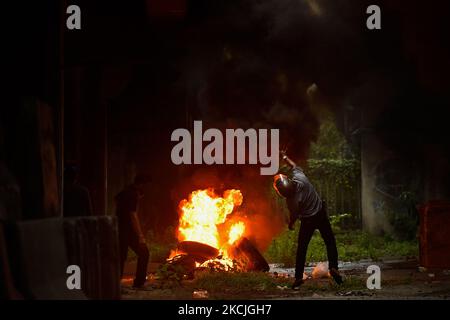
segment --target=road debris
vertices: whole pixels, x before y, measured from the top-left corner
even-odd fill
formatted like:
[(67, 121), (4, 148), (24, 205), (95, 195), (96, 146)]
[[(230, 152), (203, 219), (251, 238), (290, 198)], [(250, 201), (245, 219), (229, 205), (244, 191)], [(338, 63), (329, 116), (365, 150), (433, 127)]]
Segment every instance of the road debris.
[(207, 290), (195, 290), (197, 291), (193, 291), (192, 297), (195, 299), (207, 299), (209, 296), (209, 294)]

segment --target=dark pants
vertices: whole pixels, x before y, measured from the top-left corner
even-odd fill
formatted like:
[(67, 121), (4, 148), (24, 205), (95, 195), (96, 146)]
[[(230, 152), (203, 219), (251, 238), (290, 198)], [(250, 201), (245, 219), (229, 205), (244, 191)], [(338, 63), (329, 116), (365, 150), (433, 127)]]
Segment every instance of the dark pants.
[(145, 244), (139, 243), (138, 237), (131, 232), (119, 232), (119, 239), (121, 266), (121, 276), (123, 276), (124, 268), (128, 253), (128, 248), (131, 248), (136, 254), (138, 258), (137, 263), (136, 274), (134, 282), (134, 286), (140, 286), (144, 284), (146, 280), (147, 271), (147, 267), (149, 259), (149, 252), (147, 247)]
[(318, 229), (324, 241), (326, 246), (329, 265), (329, 269), (333, 268), (338, 269), (338, 255), (335, 238), (329, 221), (327, 213), (325, 208), (324, 208), (314, 216), (307, 218), (302, 218), (299, 234), (297, 251), (296, 264), (295, 277), (302, 280), (308, 245), (315, 230)]

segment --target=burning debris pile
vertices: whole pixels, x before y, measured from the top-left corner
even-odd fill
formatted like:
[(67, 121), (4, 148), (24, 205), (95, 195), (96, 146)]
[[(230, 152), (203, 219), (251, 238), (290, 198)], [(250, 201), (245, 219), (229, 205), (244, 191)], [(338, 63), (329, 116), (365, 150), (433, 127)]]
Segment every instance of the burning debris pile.
[(213, 189), (192, 191), (188, 200), (182, 200), (179, 205), (180, 218), (177, 233), (179, 242), (176, 250), (172, 251), (167, 261), (168, 266), (180, 267), (186, 275), (193, 276), (194, 271), (199, 270), (228, 271), (268, 271), (269, 267), (265, 259), (245, 236), (250, 231), (246, 229), (245, 218), (235, 214), (235, 209), (243, 203), (243, 196), (240, 190), (231, 189), (224, 192), (222, 197), (218, 196)]

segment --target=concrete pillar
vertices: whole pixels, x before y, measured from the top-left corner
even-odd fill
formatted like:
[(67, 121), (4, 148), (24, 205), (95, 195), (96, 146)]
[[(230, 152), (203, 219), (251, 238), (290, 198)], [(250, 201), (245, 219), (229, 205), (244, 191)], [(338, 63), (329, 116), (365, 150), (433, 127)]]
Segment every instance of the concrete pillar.
[(377, 190), (377, 167), (385, 160), (389, 159), (392, 155), (373, 132), (366, 132), (362, 134), (361, 141), (361, 182), (362, 186), (361, 190), (362, 204), (362, 221), (363, 229), (374, 234), (391, 233), (392, 229), (385, 214), (389, 210), (391, 199)]

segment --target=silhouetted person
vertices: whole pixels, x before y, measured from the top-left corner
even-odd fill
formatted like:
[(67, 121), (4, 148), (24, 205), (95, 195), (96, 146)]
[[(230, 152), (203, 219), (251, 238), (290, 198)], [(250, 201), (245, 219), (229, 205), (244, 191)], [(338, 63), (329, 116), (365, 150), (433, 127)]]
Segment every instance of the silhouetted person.
[(116, 203), (116, 212), (118, 220), (119, 239), (121, 266), (121, 275), (123, 275), (124, 267), (127, 257), (129, 247), (136, 253), (138, 258), (137, 263), (136, 274), (133, 285), (135, 287), (141, 287), (145, 284), (149, 257), (149, 253), (138, 216), (139, 209), (144, 193), (143, 186), (151, 180), (145, 175), (137, 175), (133, 184), (127, 187), (115, 197)]
[(87, 188), (79, 184), (77, 180), (78, 176), (78, 170), (76, 166), (72, 165), (67, 165), (64, 172), (64, 217), (92, 216), (92, 207), (91, 200), (89, 192)]
[(274, 187), (280, 196), (285, 197), (290, 214), (289, 229), (293, 230), (294, 224), (298, 218), (302, 221), (299, 230), (297, 254), (296, 258), (295, 281), (292, 287), (294, 290), (298, 290), (303, 282), (303, 276), (307, 250), (311, 238), (315, 230), (318, 229), (326, 245), (329, 264), (329, 270), (330, 274), (338, 284), (342, 284), (342, 279), (338, 271), (338, 255), (335, 238), (328, 218), (325, 204), (320, 198), (314, 187), (304, 173), (302, 169), (295, 164), (292, 160), (287, 157), (285, 153), (282, 153), (283, 159), (291, 166), (292, 174), (292, 178), (289, 178), (285, 175), (279, 174), (274, 177)]

